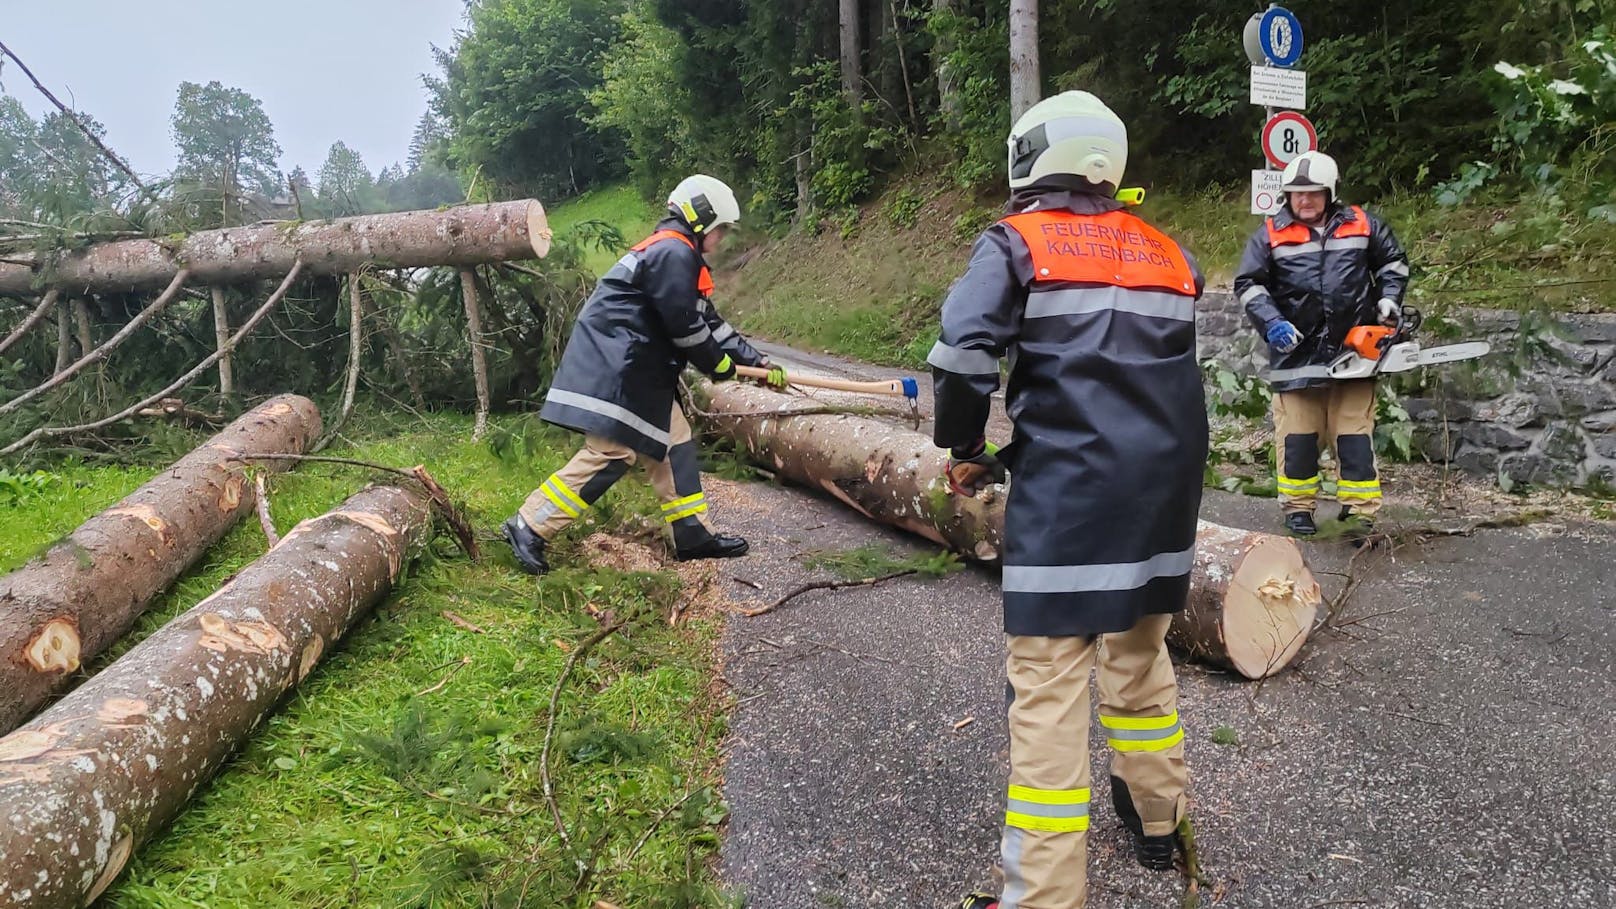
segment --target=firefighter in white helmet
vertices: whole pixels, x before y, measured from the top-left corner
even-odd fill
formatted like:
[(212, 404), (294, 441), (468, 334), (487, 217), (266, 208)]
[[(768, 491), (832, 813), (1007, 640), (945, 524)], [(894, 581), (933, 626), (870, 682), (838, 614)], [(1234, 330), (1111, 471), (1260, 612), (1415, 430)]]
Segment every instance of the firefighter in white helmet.
[(1339, 514), (1360, 541), (1367, 538), (1383, 498), (1374, 457), (1375, 380), (1331, 380), (1327, 365), (1341, 353), (1349, 331), (1358, 325), (1397, 324), (1409, 278), (1408, 259), (1389, 226), (1360, 207), (1343, 204), (1338, 197), (1340, 170), (1332, 157), (1316, 151), (1302, 154), (1288, 164), (1281, 177), (1286, 204), (1249, 238), (1233, 285), (1252, 323), (1270, 347), (1270, 367), (1266, 375), (1274, 393), (1277, 491), (1288, 531), (1300, 537), (1316, 534), (1315, 508), (1322, 485), (1320, 466), (1321, 448), (1330, 447), (1337, 461)]
[[(736, 557), (748, 552), (746, 540), (712, 532), (705, 517), (709, 509), (701, 484), (697, 448), (675, 394), (679, 373), (689, 364), (718, 382), (734, 377), (736, 365), (769, 367), (768, 361), (720, 316), (712, 303), (713, 282), (706, 261), (741, 217), (734, 191), (713, 176), (695, 175), (684, 180), (668, 195), (668, 215), (648, 238), (636, 245), (605, 274), (579, 314), (541, 413), (542, 420), (584, 433), (584, 448), (534, 490), (502, 529), (521, 568), (536, 575), (548, 571), (547, 543), (591, 506), (637, 462), (643, 465), (660, 500), (679, 560)], [(785, 370), (773, 367), (768, 383), (784, 386)]]
[[(1171, 870), (1188, 782), (1174, 671), (1163, 641), (1172, 615), (1186, 605), (1208, 442), (1207, 416), (1195, 350), (1194, 307), (1205, 283), (1193, 259), (1178, 243), (1137, 216), (1118, 197), (1129, 151), (1125, 124), (1090, 93), (1072, 91), (1041, 101), (1020, 118), (1009, 137), (1010, 214), (978, 238), (969, 267), (943, 304), (941, 337), (928, 358), (935, 371), (935, 444), (950, 449), (949, 480), (956, 494), (974, 494), (1009, 473), (1002, 583), (1008, 654), (1010, 766), (1001, 849), (1002, 894), (966, 896), (963, 909), (1078, 909), (1086, 900), (1086, 836), (1091, 816), (1089, 743), (1091, 674), (1098, 670), (1099, 720), (1112, 751), (1110, 791), (1115, 812), (1132, 833), (1136, 856), (1147, 869)], [(1015, 426), (1011, 443), (997, 450), (983, 437), (993, 394), (1000, 388), (1001, 360), (1011, 353), (1006, 408)]]

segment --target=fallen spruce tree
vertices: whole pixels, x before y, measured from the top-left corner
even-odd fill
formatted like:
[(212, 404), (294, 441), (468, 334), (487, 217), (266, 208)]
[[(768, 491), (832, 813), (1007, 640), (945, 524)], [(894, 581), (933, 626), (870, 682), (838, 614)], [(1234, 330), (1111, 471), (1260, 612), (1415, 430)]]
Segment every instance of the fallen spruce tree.
[(166, 286), (184, 271), (188, 281), (198, 284), (228, 284), (284, 276), (298, 260), (311, 275), (345, 274), (364, 267), (395, 268), (478, 265), (496, 261), (542, 258), (550, 251), (551, 234), (542, 205), (533, 199), (305, 222), (271, 222), (199, 232), (180, 239), (134, 239), (100, 243), (56, 255), (15, 258), (0, 262), (0, 293), (23, 295), (42, 285), (68, 293), (117, 292)]
[[(283, 394), (255, 408), (111, 508), (96, 515), (35, 560), (0, 578), (0, 734), (17, 726), (66, 684), (72, 673), (124, 634), (155, 598), (192, 565), (242, 517), (254, 511), (255, 493), (244, 463), (234, 459), (244, 453), (303, 453), (322, 431), (318, 408), (306, 398)], [(286, 461), (255, 462), (261, 470), (282, 471)]]
[(0, 906), (52, 909), (88, 906), (116, 879), (136, 847), (165, 825), (287, 693), (307, 676), (335, 641), (389, 592), (413, 552), (427, 540), (433, 523), (425, 494), (411, 489), (378, 485), (360, 492), (333, 511), (296, 526), (277, 546), (192, 609), (179, 616), (30, 723), (0, 739), (0, 873)]
[[(790, 480), (828, 494), (875, 521), (895, 526), (977, 559), (991, 563), (999, 558), (1003, 541), (1004, 499), (995, 490), (973, 499), (949, 495), (944, 474), (945, 457), (925, 435), (891, 423), (858, 415), (828, 414), (754, 385), (703, 385), (709, 428), (732, 441), (752, 461)], [(1277, 673), (1294, 658), (1309, 634), (1321, 601), (1320, 590), (1296, 543), (1287, 538), (1200, 522), (1189, 607), (1175, 617), (1168, 640), (1181, 651), (1256, 679)], [(814, 412), (793, 416), (801, 408)]]

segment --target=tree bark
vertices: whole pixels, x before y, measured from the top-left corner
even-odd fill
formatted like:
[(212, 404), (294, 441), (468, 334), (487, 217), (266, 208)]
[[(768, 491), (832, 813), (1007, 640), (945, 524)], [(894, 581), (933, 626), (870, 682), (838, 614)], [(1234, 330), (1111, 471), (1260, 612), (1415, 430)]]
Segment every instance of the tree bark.
[[(281, 277), (300, 255), (312, 273), (322, 275), (344, 274), (368, 264), (386, 268), (473, 265), (545, 256), (549, 250), (551, 235), (542, 205), (535, 200), (518, 201), (307, 222), (273, 222), (195, 233), (176, 244), (151, 240), (131, 240), (93, 245), (58, 257), (49, 283), (68, 292), (121, 291), (161, 286), (172, 280), (182, 266), (190, 270), (194, 281), (223, 284)], [(51, 263), (36, 260), (32, 266), (0, 263), (0, 293), (29, 293), (37, 272)]]
[(462, 269), (459, 274), (468, 325), (468, 335), (471, 351), (477, 400), (473, 439), (480, 439), (486, 431), (490, 406), (490, 388), (480, 309), (476, 288), (475, 273), (470, 269)]
[[(216, 345), (216, 351), (225, 349), (230, 336), (229, 321), (224, 290), (220, 285), (214, 285), (210, 288), (211, 294)], [(221, 396), (228, 400), (234, 397), (233, 369), (232, 358), (227, 353), (218, 361), (218, 370)]]
[[(940, 107), (944, 117), (945, 130), (959, 129), (962, 107), (959, 88), (949, 56), (956, 50), (952, 31), (934, 29), (935, 40), (932, 52), (933, 67), (936, 73)], [(933, 16), (939, 18), (951, 17), (957, 10), (957, 0), (933, 0), (932, 9)]]
[[(0, 578), (0, 733), (12, 729), (69, 682), (72, 673), (122, 636), (157, 595), (191, 566), (243, 516), (253, 511), (253, 489), (245, 480), (245, 464), (229, 459), (244, 452), (302, 453), (320, 431), (318, 408), (305, 398), (285, 394), (254, 409), (114, 506), (94, 517), (34, 561)], [(282, 470), (285, 462), (259, 462), (261, 470)]]
[(856, 118), (862, 115), (862, 80), (860, 22), (859, 0), (839, 0), (840, 59), (842, 90)]
[(349, 358), (338, 418), (312, 450), (316, 452), (323, 450), (350, 417), (354, 407), (358, 381), (363, 352), (363, 297), (359, 271), (349, 274), (348, 282), (350, 314)]
[(1009, 15), (1011, 104), (1012, 123), (1041, 99), (1041, 73), (1039, 49), (1038, 0), (1011, 0)]
[[(945, 456), (924, 434), (866, 417), (847, 415), (783, 416), (801, 405), (757, 387), (732, 384), (705, 387), (715, 428), (750, 459), (784, 477), (830, 495), (870, 518), (908, 531), (976, 559), (995, 562), (1003, 551), (1004, 497), (998, 488), (971, 499), (949, 494), (944, 474)], [(1170, 640), (1186, 653), (1233, 669), (1250, 678), (1267, 677), (1285, 668), (1304, 643), (1323, 597), (1295, 541), (1267, 534), (1247, 532), (1201, 521), (1189, 608), (1175, 616)]]
[(87, 906), (118, 877), (134, 849), (163, 827), (290, 690), (307, 677), (330, 647), (392, 588), (412, 552), (425, 542), (433, 522), (423, 494), (397, 487), (372, 487), (348, 499), (339, 509), (298, 525), (275, 547), (216, 592), (168, 624), (31, 723), (0, 740), (0, 816), (10, 820), (0, 828), (0, 896), (35, 909)]
[(40, 322), (56, 307), (59, 294), (54, 289), (47, 292), (37, 307), (26, 316), (0, 343), (0, 355), (2, 355), (19, 341)]
[(69, 301), (64, 298), (59, 301), (57, 312), (57, 337), (56, 360), (52, 375), (56, 376), (66, 369), (71, 362), (72, 328), (72, 307)]

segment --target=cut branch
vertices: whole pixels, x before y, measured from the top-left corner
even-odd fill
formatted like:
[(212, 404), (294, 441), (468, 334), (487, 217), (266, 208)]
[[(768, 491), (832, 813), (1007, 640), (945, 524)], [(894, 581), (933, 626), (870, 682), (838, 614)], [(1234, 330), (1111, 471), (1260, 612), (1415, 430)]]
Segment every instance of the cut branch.
[(77, 113), (70, 110), (40, 81), (23, 61), (1, 41), (0, 52), (14, 61), (20, 69), (43, 95), (65, 116), (112, 162), (129, 177), (132, 182), (145, 194), (149, 196), (151, 191), (125, 161), (104, 144), (100, 138), (80, 119)]
[(273, 522), (270, 509), (265, 481), (262, 473), (257, 473), (254, 478), (257, 514), (268, 544), (268, 548), (273, 549), (279, 544), (281, 538)]
[(45, 319), (56, 306), (59, 294), (57, 290), (51, 288), (44, 296), (39, 305), (0, 342), (0, 356), (13, 346), (39, 323)]
[(106, 342), (92, 350), (88, 349), (80, 359), (43, 383), (0, 406), (0, 415), (12, 412), (26, 403), (68, 382), (87, 367), (105, 361), (108, 355), (165, 308), (178, 296), (190, 272), (182, 268), (174, 277), (165, 291)]
[[(228, 313), (224, 289), (217, 284), (210, 287), (215, 335), (215, 350), (225, 349), (230, 335)], [(227, 400), (233, 397), (234, 393), (232, 356), (226, 354), (219, 359), (218, 366), (220, 395)]]
[(475, 273), (470, 269), (461, 269), (459, 273), (468, 325), (468, 335), (471, 351), (477, 399), (477, 406), (473, 439), (479, 439), (486, 433), (490, 404), (490, 394), (487, 363), (482, 332), (480, 306), (476, 290)]
[(353, 496), (334, 511), (300, 524), (277, 547), (26, 726), (0, 741), (0, 839), (0, 894), (31, 894), (7, 903), (45, 909), (88, 906), (117, 878), (134, 850), (182, 810), (191, 793), (220, 767), (291, 689), (306, 679), (338, 640), (394, 587), (411, 555), (430, 536), (430, 513), (418, 492), (396, 487), (372, 487)]
[(279, 287), (224, 346), (166, 388), (118, 413), (98, 421), (68, 427), (41, 427), (14, 443), (0, 450), (0, 456), (11, 454), (42, 438), (68, 435), (101, 429), (121, 421), (184, 387), (232, 351), (281, 300), (291, 288), (302, 268), (301, 261), (295, 263)]
[(354, 407), (360, 367), (363, 354), (363, 310), (360, 272), (350, 273), (348, 281), (350, 312), (349, 358), (339, 414), (325, 436), (312, 449), (316, 452), (323, 450), (335, 437), (351, 416)]
[(70, 365), (72, 338), (72, 316), (71, 307), (67, 299), (62, 299), (58, 305), (57, 318), (57, 338), (56, 359), (52, 375), (58, 375)]
[[(122, 636), (153, 600), (253, 508), (254, 492), (237, 457), (243, 450), (280, 452), (301, 451), (319, 434), (319, 412), (309, 399), (289, 395), (273, 399), (251, 411), (108, 510), (92, 518), (37, 559), (0, 578), (0, 731), (10, 730), (41, 705), (71, 672)], [(280, 470), (276, 462), (254, 462), (265, 470)]]
[(807, 593), (820, 590), (838, 590), (873, 586), (891, 580), (916, 574), (916, 569), (907, 569), (879, 576), (847, 581), (822, 581), (807, 583), (791, 591), (768, 605), (748, 610), (739, 610), (740, 614), (747, 617), (754, 617), (769, 613), (795, 598)]

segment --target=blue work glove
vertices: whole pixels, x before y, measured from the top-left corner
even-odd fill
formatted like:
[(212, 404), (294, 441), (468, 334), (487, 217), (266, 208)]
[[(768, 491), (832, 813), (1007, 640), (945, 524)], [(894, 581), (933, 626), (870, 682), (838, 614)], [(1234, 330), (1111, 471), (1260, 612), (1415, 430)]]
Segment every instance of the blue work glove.
[(1303, 340), (1302, 336), (1293, 324), (1286, 320), (1281, 319), (1273, 322), (1268, 325), (1265, 336), (1267, 343), (1276, 351), (1281, 354), (1287, 354), (1295, 350)]
[(998, 460), (999, 447), (982, 439), (971, 445), (952, 449), (946, 464), (946, 472), (950, 490), (953, 494), (973, 498), (990, 484), (1005, 482), (1007, 473), (1003, 463)]

